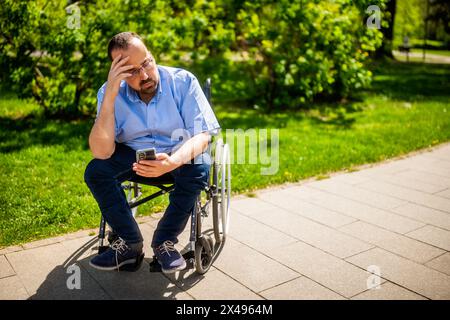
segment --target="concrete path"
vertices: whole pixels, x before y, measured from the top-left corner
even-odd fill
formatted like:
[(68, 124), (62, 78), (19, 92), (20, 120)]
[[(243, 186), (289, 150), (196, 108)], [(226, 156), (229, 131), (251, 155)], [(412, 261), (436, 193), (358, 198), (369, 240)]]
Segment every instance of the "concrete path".
[[(426, 52), (425, 57), (425, 63), (447, 64), (450, 64), (450, 56), (446, 56), (437, 54), (433, 54), (428, 52)], [(409, 55), (409, 59), (411, 59), (415, 61), (419, 60), (419, 62), (423, 62), (423, 53), (415, 52), (410, 52)], [(407, 54), (405, 53), (394, 50), (393, 55), (398, 59), (402, 61), (406, 61), (407, 59)]]
[[(99, 272), (88, 266), (89, 258), (96, 253), (95, 229), (0, 250), (0, 299), (450, 299), (450, 143), (374, 166), (367, 166), (356, 172), (334, 174), (328, 179), (318, 181), (310, 180), (261, 191), (253, 198), (241, 197), (233, 198), (230, 236), (226, 245), (210, 271), (203, 276), (190, 272), (182, 272), (166, 278), (162, 273), (148, 273), (148, 265), (151, 254), (147, 251), (145, 263), (137, 273)], [(139, 220), (147, 246), (157, 222), (157, 218), (148, 217)], [(77, 289), (76, 275), (80, 278), (80, 289)], [(186, 243), (186, 232), (180, 241)]]

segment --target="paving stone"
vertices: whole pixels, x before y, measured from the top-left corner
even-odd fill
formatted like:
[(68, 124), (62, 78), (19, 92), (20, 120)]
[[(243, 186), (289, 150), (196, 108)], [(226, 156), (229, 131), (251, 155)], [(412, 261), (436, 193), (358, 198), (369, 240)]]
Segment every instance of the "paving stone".
[(7, 257), (32, 299), (100, 299), (104, 299), (109, 298), (102, 289), (82, 268), (79, 269), (81, 289), (69, 289), (67, 284), (74, 272), (68, 268), (75, 263), (79, 267), (78, 263), (73, 260), (69, 251), (60, 243), (50, 245), (8, 254)]
[(25, 249), (29, 249), (44, 246), (52, 244), (57, 242), (52, 239), (54, 238), (47, 238), (49, 239), (44, 239), (24, 244), (23, 247)]
[(335, 195), (323, 191), (320, 196), (316, 196), (308, 199), (307, 201), (320, 206), (343, 213), (356, 219), (364, 221), (398, 233), (406, 233), (426, 225), (424, 223), (401, 216), (388, 211), (383, 210)]
[(183, 280), (176, 283), (180, 287), (196, 299), (201, 300), (262, 300), (261, 296), (258, 295), (242, 284), (220, 271), (212, 267), (205, 275), (191, 274), (190, 278), (183, 278)]
[(140, 269), (135, 272), (120, 272), (114, 271), (108, 272), (97, 270), (89, 266), (87, 260), (82, 261), (81, 264), (91, 277), (95, 279), (108, 294), (112, 299), (129, 300), (172, 300), (176, 299), (187, 300), (193, 299), (182, 290), (172, 283), (161, 273), (153, 273), (149, 272), (148, 258), (146, 258)]
[(68, 240), (80, 238), (90, 236), (98, 235), (98, 228), (94, 229), (88, 230), (83, 230), (73, 233), (66, 235), (66, 239)]
[(23, 249), (23, 247), (21, 246), (11, 246), (4, 248), (0, 250), (0, 255), (4, 255), (10, 253), (16, 252), (18, 251), (22, 251)]
[(361, 170), (357, 172), (361, 174), (361, 175), (365, 175), (370, 176), (381, 174), (397, 174), (404, 171), (408, 170), (409, 168), (405, 162), (404, 160), (396, 160), (394, 161), (386, 162), (375, 164), (370, 167)]
[(448, 252), (426, 263), (426, 266), (432, 268), (448, 275), (450, 275), (450, 253)]
[(450, 216), (448, 213), (438, 210), (430, 208), (424, 206), (411, 203), (409, 203), (390, 210), (393, 212), (401, 215), (421, 222), (439, 227), (445, 229), (450, 230)]
[(448, 164), (448, 161), (438, 160), (434, 162), (427, 166), (422, 166), (418, 165), (414, 167), (414, 168), (439, 175), (449, 178), (450, 178), (450, 168)]
[(443, 191), (435, 193), (436, 196), (444, 197), (450, 199), (450, 188), (448, 189), (447, 189)]
[[(148, 242), (144, 246), (144, 250), (146, 258), (138, 272), (120, 272), (114, 271), (108, 272), (96, 270), (89, 265), (90, 259), (97, 254), (97, 243), (95, 238), (87, 237), (67, 241), (63, 244), (68, 251), (74, 253), (79, 253), (81, 247), (82, 255), (77, 254), (74, 262), (78, 265), (82, 267), (82, 272), (95, 280), (100, 286), (107, 293), (109, 298), (116, 299), (189, 299), (193, 299), (187, 295), (170, 283), (168, 279), (164, 278), (161, 273), (150, 273), (148, 262), (153, 255)], [(144, 224), (140, 226), (145, 238), (146, 234), (153, 229), (150, 225)], [(148, 282), (155, 279), (155, 286)]]
[(269, 300), (345, 300), (346, 298), (313, 281), (305, 277), (300, 277), (298, 278), (261, 292), (262, 296)]
[(432, 194), (441, 191), (445, 189), (445, 187), (439, 186), (425, 182), (412, 178), (398, 175), (398, 174), (381, 174), (372, 176), (373, 179), (369, 180), (362, 181), (354, 185), (357, 186), (364, 183), (374, 181), (374, 180), (378, 181), (385, 182), (395, 185), (408, 188), (414, 190)]
[[(267, 200), (273, 204), (288, 211), (331, 227), (336, 228), (356, 221), (356, 219), (325, 208), (320, 207), (307, 202), (297, 197), (295, 193), (289, 192), (285, 197), (285, 199), (289, 197), (289, 201), (279, 201), (273, 202), (273, 200)], [(264, 200), (266, 200), (265, 198), (261, 197)]]
[(263, 252), (269, 251), (281, 246), (298, 241), (298, 240), (255, 220), (240, 214), (232, 210), (233, 227), (230, 230), (229, 234), (231, 237), (248, 246)]
[[(304, 200), (309, 198), (315, 196), (321, 192), (311, 188), (307, 188), (303, 186), (293, 186), (274, 191), (269, 191), (261, 192), (257, 194), (257, 198), (264, 201), (274, 205), (271, 208), (277, 207), (281, 203), (285, 203), (287, 199), (291, 199), (294, 197), (297, 199), (302, 199)], [(249, 215), (253, 212), (251, 211), (245, 214)]]
[(286, 246), (270, 253), (270, 256), (287, 266), (295, 270), (299, 273), (315, 281), (325, 287), (347, 298), (351, 297), (366, 290), (367, 290), (367, 281), (372, 274), (353, 265), (311, 246), (301, 242), (297, 242)]
[(269, 226), (294, 238), (314, 246), (334, 255), (342, 258), (347, 257), (374, 247), (355, 238), (349, 236), (335, 229), (325, 226), (292, 213), (286, 211), (282, 209), (277, 209), (277, 211), (270, 210), (268, 211), (261, 211), (257, 214), (252, 215), (251, 217)]
[(153, 236), (155, 228), (154, 226), (149, 223), (144, 223), (139, 225), (144, 241), (143, 239), (144, 248), (143, 249), (146, 257), (152, 257), (153, 253), (153, 251), (151, 247), (151, 243)]
[(216, 268), (228, 275), (254, 292), (258, 292), (298, 277), (299, 274), (276, 261), (228, 237), (225, 247), (218, 257), (214, 264)]
[(390, 282), (386, 282), (380, 285), (379, 289), (372, 288), (362, 293), (352, 297), (352, 300), (427, 300), (426, 298), (413, 292), (399, 286)]
[(91, 257), (98, 254), (98, 237), (86, 236), (86, 237), (71, 239), (60, 243), (66, 249), (69, 254), (70, 260), (69, 264), (76, 263), (83, 260)]
[(445, 177), (415, 169), (417, 170), (409, 170), (396, 174), (398, 176), (405, 177), (413, 179), (438, 186), (445, 188), (449, 188), (450, 186), (450, 178)]
[(381, 277), (397, 284), (430, 299), (450, 299), (450, 278), (449, 276), (420, 264), (398, 256), (379, 248), (375, 248), (347, 259), (346, 260), (365, 269), (372, 265), (379, 266)]
[(155, 218), (153, 216), (152, 219), (151, 219), (145, 223), (148, 224), (154, 228), (155, 230), (157, 226), (157, 225), (160, 220), (159, 218)]
[[(57, 265), (62, 265), (70, 256), (69, 252), (64, 248), (63, 244), (52, 244), (52, 245), (25, 250), (13, 253), (7, 255), (8, 260), (19, 276), (32, 274), (33, 273), (46, 275), (46, 272), (50, 271)], [(24, 281), (31, 285), (33, 281), (38, 283), (41, 279), (35, 277), (29, 281)]]
[(450, 251), (450, 231), (445, 230), (432, 226), (426, 226), (424, 227), (406, 234), (409, 237), (416, 239), (443, 249), (449, 251)]
[(357, 171), (355, 172), (346, 173), (342, 173), (335, 175), (333, 175), (330, 179), (337, 182), (342, 183), (353, 185), (367, 181), (373, 178), (365, 174), (362, 173), (365, 171)]
[(29, 295), (26, 290), (18, 276), (11, 276), (4, 278), (0, 279), (0, 300), (23, 300), (28, 299)]
[(443, 172), (449, 172), (449, 164), (447, 161), (433, 157), (428, 153), (421, 153), (423, 154), (418, 154), (412, 157), (409, 157), (403, 160), (408, 167), (414, 169), (421, 169), (427, 172), (435, 172), (436, 169), (439, 174)]
[(151, 215), (152, 221), (154, 220), (159, 221), (162, 217), (164, 214), (164, 212), (157, 212), (159, 213), (154, 213)]
[(440, 149), (429, 151), (431, 152), (427, 153), (427, 156), (438, 159), (448, 161), (450, 161), (450, 147), (446, 147)]
[(404, 236), (368, 224), (360, 221), (350, 224), (339, 229), (340, 230), (359, 239), (391, 252), (420, 263), (424, 263), (438, 256), (442, 255), (445, 251)]
[(383, 209), (388, 209), (393, 208), (405, 203), (404, 201), (394, 198), (390, 196), (371, 191), (365, 190), (359, 186), (366, 184), (364, 183), (360, 184), (356, 187), (342, 183), (334, 182), (332, 179), (317, 181), (306, 184), (306, 186), (318, 189), (341, 196), (350, 199), (373, 206), (373, 207)]
[(397, 186), (387, 183), (375, 181), (367, 182), (358, 185), (359, 187), (378, 192), (384, 194), (388, 194), (407, 201), (443, 211), (450, 213), (450, 199), (447, 199), (433, 195), (418, 191), (402, 187)]
[(418, 170), (428, 173), (434, 174), (440, 176), (450, 178), (450, 169), (448, 161), (436, 159), (426, 155), (418, 155), (407, 159), (406, 164), (409, 169)]
[(257, 213), (262, 210), (275, 210), (279, 207), (277, 207), (267, 202), (261, 200), (257, 198), (245, 198), (247, 199), (243, 199), (237, 200), (232, 202), (232, 206), (231, 208), (240, 212), (246, 215), (250, 215), (256, 213)]
[(9, 277), (10, 276), (15, 275), (15, 273), (10, 264), (4, 255), (1, 255), (0, 258), (0, 279), (5, 277)]

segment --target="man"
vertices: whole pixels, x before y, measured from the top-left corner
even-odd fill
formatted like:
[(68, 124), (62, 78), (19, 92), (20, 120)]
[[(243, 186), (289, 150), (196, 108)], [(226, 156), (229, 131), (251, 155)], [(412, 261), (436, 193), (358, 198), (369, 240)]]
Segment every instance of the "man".
[[(210, 159), (205, 151), (212, 135), (217, 134), (220, 127), (214, 114), (195, 76), (188, 71), (157, 65), (154, 57), (137, 34), (130, 32), (116, 34), (110, 41), (108, 47), (108, 54), (112, 62), (107, 81), (99, 90), (97, 117), (89, 137), (89, 145), (94, 158), (88, 165), (85, 172), (85, 180), (97, 202), (104, 218), (119, 237), (105, 252), (94, 257), (89, 263), (93, 267), (102, 270), (116, 270), (122, 266), (136, 263), (143, 254), (143, 239), (138, 226), (134, 219), (121, 186), (121, 182), (139, 177), (155, 178), (167, 174), (171, 175), (176, 185), (169, 197), (170, 202), (154, 233), (151, 245), (164, 273), (170, 273), (186, 268), (186, 262), (174, 246), (180, 233), (184, 230), (197, 196), (207, 184)], [(156, 147), (156, 160), (142, 160), (136, 163), (135, 150)], [(194, 161), (200, 157), (204, 157), (202, 162)]]

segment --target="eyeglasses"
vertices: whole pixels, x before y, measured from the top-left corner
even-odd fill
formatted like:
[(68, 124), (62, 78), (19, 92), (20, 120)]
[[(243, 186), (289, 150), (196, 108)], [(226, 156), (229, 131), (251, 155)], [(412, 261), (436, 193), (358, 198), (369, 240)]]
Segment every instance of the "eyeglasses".
[(131, 77), (134, 77), (140, 74), (141, 69), (144, 70), (150, 70), (153, 66), (154, 59), (152, 58), (148, 58), (140, 67), (131, 71), (130, 70)]

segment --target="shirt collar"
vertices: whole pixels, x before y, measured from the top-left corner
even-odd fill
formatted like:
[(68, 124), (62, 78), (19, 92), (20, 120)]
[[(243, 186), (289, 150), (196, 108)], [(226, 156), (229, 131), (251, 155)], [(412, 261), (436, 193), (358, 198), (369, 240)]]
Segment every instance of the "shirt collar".
[(133, 89), (125, 82), (126, 90), (126, 94), (129, 100), (133, 102), (139, 102), (139, 97), (136, 91)]
[[(133, 89), (124, 81), (125, 82), (126, 90), (126, 94), (129, 100), (133, 102), (139, 102), (140, 100), (139, 96), (135, 90)], [(158, 65), (159, 80), (157, 90), (158, 91), (155, 97), (156, 97), (156, 102), (158, 102), (160, 97), (162, 94), (162, 73)]]

